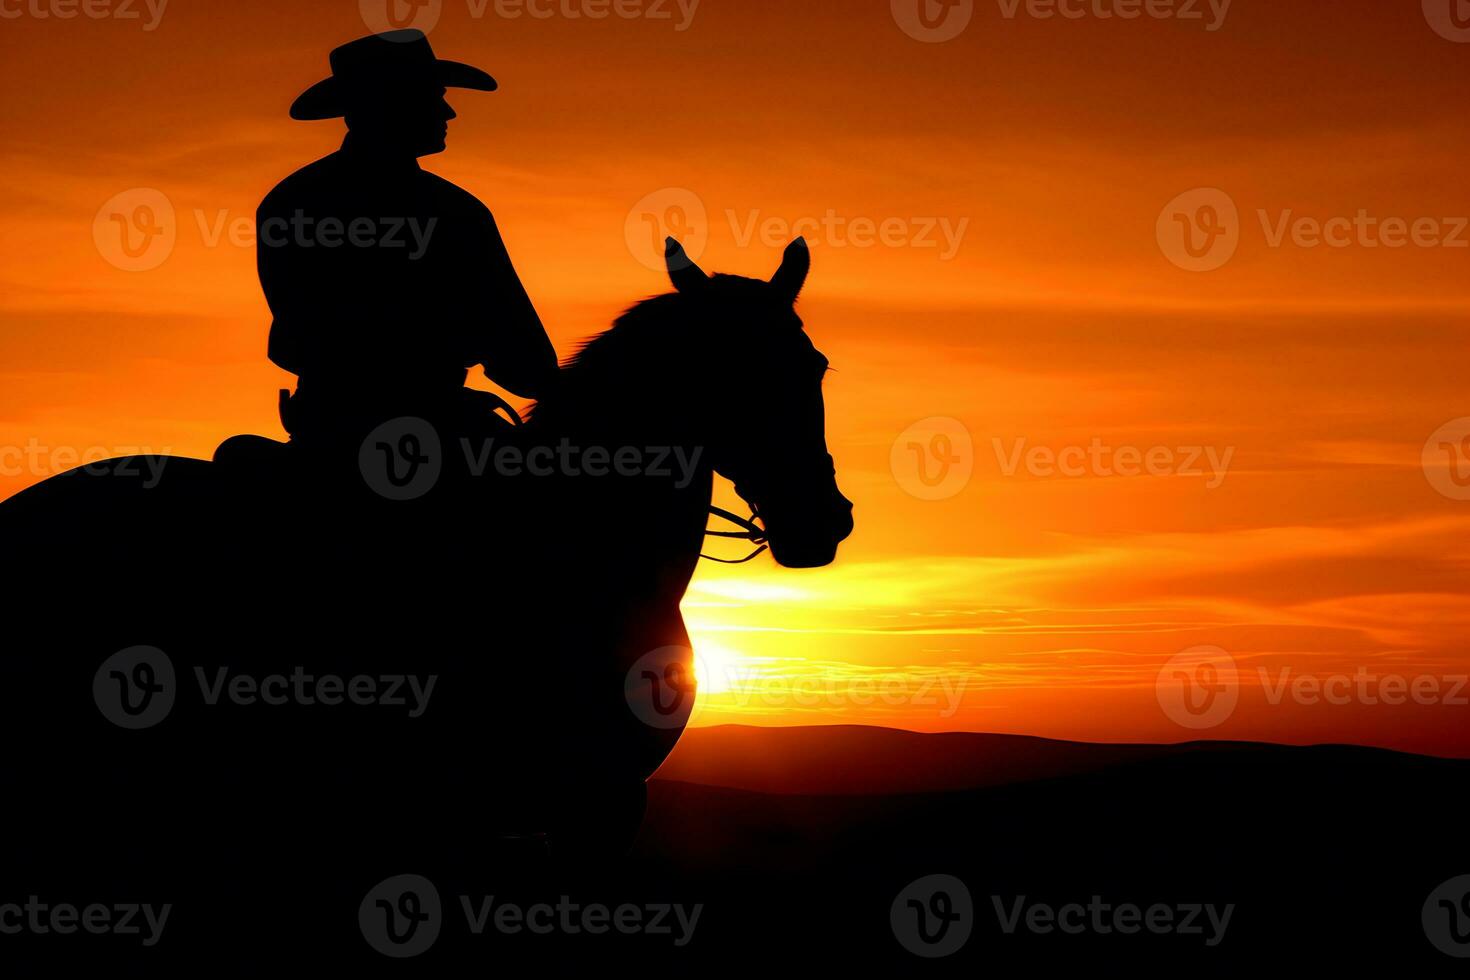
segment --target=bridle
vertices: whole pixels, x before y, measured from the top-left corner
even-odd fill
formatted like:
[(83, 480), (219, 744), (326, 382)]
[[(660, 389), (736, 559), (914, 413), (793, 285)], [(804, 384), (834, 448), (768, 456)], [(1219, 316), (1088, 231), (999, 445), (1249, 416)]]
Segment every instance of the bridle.
[[(724, 564), (746, 564), (769, 549), (766, 529), (755, 523), (761, 517), (758, 505), (751, 503), (751, 514), (749, 518), (743, 518), (734, 513), (716, 506), (710, 506), (709, 513), (738, 527), (740, 531), (718, 531), (706, 529), (705, 536), (746, 540), (759, 547), (741, 559), (724, 559), (701, 552), (700, 557)], [(827, 476), (835, 475), (835, 464), (830, 454), (825, 454), (820, 463), (813, 464), (812, 471)], [(736, 492), (747, 501), (757, 496), (748, 484), (743, 486), (737, 481)]]
[(751, 517), (743, 518), (725, 509), (712, 505), (709, 509), (710, 514), (743, 529), (738, 531), (720, 531), (705, 529), (706, 536), (746, 540), (759, 546), (744, 558), (738, 559), (725, 559), (701, 553), (700, 557), (724, 564), (743, 564), (751, 561), (767, 550), (769, 546), (766, 542), (766, 531), (754, 522), (759, 516), (758, 511), (753, 505)]

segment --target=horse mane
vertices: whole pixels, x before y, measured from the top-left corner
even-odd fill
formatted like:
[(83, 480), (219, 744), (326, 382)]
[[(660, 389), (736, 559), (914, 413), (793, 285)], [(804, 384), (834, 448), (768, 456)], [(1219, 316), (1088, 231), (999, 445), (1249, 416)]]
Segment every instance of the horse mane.
[(528, 420), (543, 419), (561, 409), (603, 394), (610, 385), (618, 383), (626, 384), (631, 371), (636, 367), (640, 373), (659, 368), (649, 362), (653, 352), (667, 347), (659, 342), (673, 326), (679, 302), (678, 293), (670, 293), (641, 300), (623, 312), (608, 329), (581, 342), (573, 354), (561, 364), (557, 389), (531, 405), (527, 414)]
[[(690, 363), (689, 346), (707, 335), (688, 322), (693, 306), (699, 302), (675, 291), (644, 299), (625, 310), (609, 329), (582, 342), (560, 367), (558, 389), (529, 407), (527, 419), (543, 418), (613, 396), (625, 401), (640, 388), (666, 389)], [(766, 286), (763, 282), (736, 275), (716, 273), (709, 277), (714, 294), (737, 298), (744, 289)]]
[[(650, 383), (672, 378), (680, 368), (682, 345), (678, 340), (689, 335), (687, 319), (690, 302), (676, 291), (646, 298), (626, 309), (608, 329), (582, 342), (560, 367), (558, 390), (531, 405), (527, 417), (531, 421), (588, 400), (606, 397), (613, 388), (624, 398), (645, 379)], [(740, 277), (716, 276), (713, 279), (735, 279)]]
[(650, 341), (661, 338), (663, 332), (674, 327), (678, 308), (683, 305), (677, 293), (669, 293), (648, 298), (637, 303), (623, 312), (609, 329), (584, 341), (563, 365), (563, 371), (575, 373), (604, 366), (608, 361), (624, 361), (635, 351), (646, 354), (645, 346)]

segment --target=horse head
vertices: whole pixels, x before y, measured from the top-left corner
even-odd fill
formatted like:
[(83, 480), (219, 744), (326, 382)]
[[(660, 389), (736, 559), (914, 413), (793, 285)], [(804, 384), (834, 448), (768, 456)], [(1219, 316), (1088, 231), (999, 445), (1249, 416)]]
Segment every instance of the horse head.
[(822, 381), (830, 366), (807, 334), (794, 306), (810, 269), (810, 251), (801, 237), (787, 247), (781, 266), (769, 281), (730, 275), (707, 275), (671, 237), (666, 252), (669, 274), (683, 308), (681, 319), (696, 333), (695, 346), (702, 370), (699, 388), (689, 403), (708, 439), (714, 470), (734, 483), (736, 491), (762, 519), (773, 558), (786, 567), (820, 567), (833, 562), (838, 546), (853, 530), (852, 504), (838, 489), (833, 461), (826, 444)]

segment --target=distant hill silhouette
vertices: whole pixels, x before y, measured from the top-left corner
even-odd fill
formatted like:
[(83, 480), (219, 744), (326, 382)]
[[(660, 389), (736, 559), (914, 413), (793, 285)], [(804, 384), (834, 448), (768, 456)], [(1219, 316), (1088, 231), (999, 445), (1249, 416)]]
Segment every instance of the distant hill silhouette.
[[(109, 951), (109, 965), (165, 963), (194, 966), (228, 948), (228, 962), (262, 968), (303, 957), (357, 976), (462, 976), (489, 969), (499, 975), (568, 970), (698, 971), (698, 975), (862, 972), (858, 975), (1224, 977), (1288, 975), (1299, 963), (1324, 976), (1463, 977), (1466, 960), (1447, 957), (1427, 939), (1423, 912), (1432, 891), (1470, 869), (1463, 819), (1470, 796), (1470, 763), (1357, 747), (1198, 742), (1164, 746), (1098, 745), (979, 734), (932, 735), (862, 727), (757, 729), (735, 726), (692, 731), (650, 785), (647, 815), (630, 854), (597, 868), (546, 865), (530, 840), (472, 856), (454, 855), (345, 876), (303, 867), (284, 879), (271, 904), (232, 886), (249, 878), (252, 852), (236, 841), (220, 849), (209, 827), (200, 828), (201, 872), (188, 888), (158, 891), (123, 881), (119, 893), (175, 896), (178, 938), (228, 932), (241, 920), (259, 927), (259, 944)], [(700, 908), (697, 927), (682, 945), (670, 935), (468, 933), (460, 896), (504, 902), (667, 903)], [(1231, 907), (1229, 926), (1214, 946), (1202, 935), (1005, 930), (994, 907), (1087, 904), (1095, 899), (1111, 904)], [(381, 873), (423, 874), (445, 899), (445, 929), (427, 954), (406, 963), (384, 959), (367, 947), (351, 914)], [(944, 959), (920, 960), (896, 939), (894, 905), (905, 888), (930, 875), (952, 875), (970, 890), (972, 932), (962, 947)], [(700, 773), (769, 792), (675, 780)]]
[[(980, 734), (923, 734), (865, 727), (757, 728), (731, 726), (691, 730), (650, 786), (649, 811), (633, 857), (644, 872), (687, 894), (709, 896), (704, 950), (744, 949), (752, 964), (779, 948), (783, 967), (847, 964), (914, 970), (930, 965), (957, 976), (1023, 976), (1036, 969), (1064, 967), (1105, 976), (1241, 976), (1264, 966), (1306, 963), (1327, 975), (1357, 976), (1390, 967), (1406, 977), (1463, 976), (1465, 962), (1432, 947), (1420, 919), (1425, 900), (1441, 882), (1470, 872), (1463, 818), (1470, 798), (1470, 760), (1437, 759), (1371, 748), (1198, 742), (1175, 745), (1099, 745)], [(1113, 902), (1232, 903), (1236, 911), (1223, 942), (1209, 948), (1197, 937), (1005, 933), (998, 925), (992, 899), (1087, 903), (1095, 894)], [(906, 884), (928, 874), (952, 874), (967, 883), (977, 910), (974, 933), (959, 953), (927, 965), (899, 946), (889, 923), (890, 905)], [(677, 781), (698, 774), (721, 780), (724, 787)], [(728, 952), (716, 962), (748, 962)]]
[(924, 733), (870, 726), (767, 727), (730, 725), (688, 730), (657, 774), (658, 778), (767, 793), (828, 795), (925, 793), (972, 789), (1092, 772), (1108, 766), (1138, 762), (1186, 753), (1251, 747), (1253, 743), (1197, 742), (1174, 744), (1110, 744), (1071, 742), (1024, 736), (974, 733)]

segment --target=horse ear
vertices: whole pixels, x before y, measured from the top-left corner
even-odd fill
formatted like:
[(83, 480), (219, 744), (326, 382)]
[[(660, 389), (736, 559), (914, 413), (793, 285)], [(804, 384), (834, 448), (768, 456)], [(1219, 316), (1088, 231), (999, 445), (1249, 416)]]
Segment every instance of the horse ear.
[(791, 302), (795, 302), (801, 291), (810, 271), (811, 259), (809, 248), (803, 237), (797, 237), (785, 250), (782, 264), (770, 281), (771, 285), (777, 289), (783, 296), (789, 296)]
[(691, 293), (706, 285), (709, 278), (705, 272), (688, 257), (681, 244), (671, 236), (666, 241), (666, 263), (671, 281), (677, 291), (681, 293)]

